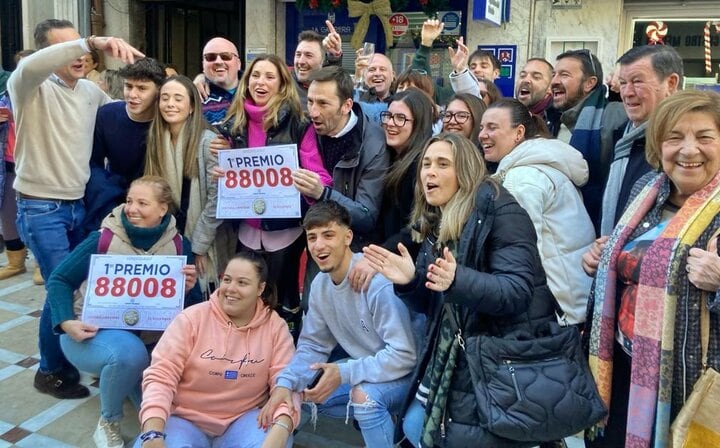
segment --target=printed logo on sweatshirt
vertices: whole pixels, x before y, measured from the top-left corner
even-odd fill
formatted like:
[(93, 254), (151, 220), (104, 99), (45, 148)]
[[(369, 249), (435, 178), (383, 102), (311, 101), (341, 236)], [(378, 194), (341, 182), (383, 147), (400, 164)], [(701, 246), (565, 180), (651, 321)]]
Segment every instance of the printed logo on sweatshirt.
[(201, 359), (216, 361), (224, 361), (231, 364), (238, 364), (238, 370), (242, 370), (243, 367), (248, 367), (255, 364), (259, 364), (265, 362), (264, 358), (260, 359), (256, 359), (250, 358), (249, 353), (246, 353), (242, 359), (236, 359), (228, 358), (224, 356), (215, 356), (213, 349), (209, 349), (199, 355)]
[(226, 370), (224, 373), (224, 379), (229, 380), (236, 380), (238, 377), (238, 371)]

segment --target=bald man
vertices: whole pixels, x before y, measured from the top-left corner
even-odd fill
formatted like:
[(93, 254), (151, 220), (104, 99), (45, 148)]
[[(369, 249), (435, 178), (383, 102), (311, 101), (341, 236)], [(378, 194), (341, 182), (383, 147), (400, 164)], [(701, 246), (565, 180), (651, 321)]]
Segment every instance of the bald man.
[(365, 72), (364, 77), (365, 83), (368, 87), (369, 91), (360, 96), (361, 101), (370, 102), (384, 102), (390, 95), (390, 89), (395, 77), (392, 62), (388, 57), (380, 53), (375, 53), (372, 58)]
[(239, 83), (241, 63), (236, 46), (228, 40), (217, 36), (208, 41), (203, 50), (203, 74), (208, 84), (208, 95), (204, 100), (202, 106), (203, 113), (209, 123), (215, 125), (222, 122), (233, 99)]

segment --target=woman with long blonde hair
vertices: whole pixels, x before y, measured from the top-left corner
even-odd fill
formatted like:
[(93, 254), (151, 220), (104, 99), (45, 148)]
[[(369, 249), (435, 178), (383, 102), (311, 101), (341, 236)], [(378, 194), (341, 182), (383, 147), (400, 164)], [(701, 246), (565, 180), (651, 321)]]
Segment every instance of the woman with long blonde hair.
[[(296, 144), (300, 168), (293, 173), (293, 183), (302, 196), (301, 207), (304, 211), (310, 202), (323, 199), (332, 183), (332, 177), (324, 167), (318, 148), (315, 130), (304, 117), (298, 94), (292, 78), (284, 62), (276, 55), (265, 54), (258, 56), (252, 61), (241, 79), (234, 99), (221, 130), (224, 136), (230, 139), (232, 148), (249, 148), (279, 145)], [(281, 314), (288, 322), (295, 339), (299, 336), (301, 321), (300, 302), (297, 281), (301, 255), (305, 247), (305, 240), (300, 218), (286, 219), (245, 219), (240, 222), (238, 236), (241, 247), (262, 252), (269, 266), (269, 282), (277, 286)]]
[(212, 179), (212, 168), (218, 164), (217, 157), (210, 152), (210, 143), (216, 136), (203, 116), (199, 96), (190, 79), (181, 75), (168, 77), (161, 85), (158, 112), (151, 125), (148, 137), (145, 170), (145, 174), (160, 176), (170, 184), (175, 207), (178, 230), (190, 239), (198, 270), (203, 277), (203, 289), (207, 291), (207, 283), (215, 283), (221, 270), (235, 249), (228, 243), (229, 226), (221, 226), (224, 221), (216, 219), (217, 195), (217, 182)]
[(374, 244), (363, 250), (372, 267), (396, 284), (395, 291), (410, 309), (427, 315), (426, 338), (412, 384), (416, 386), (407, 399), (401, 426), (408, 440), (415, 446), (509, 446), (480, 425), (468, 364), (454, 334), (452, 317), (456, 316), (461, 334), (466, 337), (492, 331), (506, 332), (523, 330), (533, 334), (536, 325), (554, 320), (554, 300), (547, 286), (537, 249), (535, 231), (531, 220), (506, 189), (490, 178), (476, 145), (459, 133), (442, 133), (428, 141), (420, 156), (412, 215), (413, 240), (422, 244), (415, 263), (404, 245), (398, 244), (399, 255)]

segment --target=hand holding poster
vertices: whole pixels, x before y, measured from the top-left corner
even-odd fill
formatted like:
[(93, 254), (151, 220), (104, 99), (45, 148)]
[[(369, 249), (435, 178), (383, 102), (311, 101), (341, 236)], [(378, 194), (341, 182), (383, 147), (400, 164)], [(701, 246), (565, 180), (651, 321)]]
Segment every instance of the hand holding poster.
[(218, 200), (216, 217), (220, 219), (237, 218), (293, 218), (301, 216), (300, 201), (300, 193), (293, 185), (292, 172), (298, 169), (297, 148), (295, 144), (241, 149), (223, 150), (218, 155), (220, 166), (225, 172), (225, 177), (218, 179)]
[(181, 270), (186, 263), (186, 256), (118, 255), (106, 255), (94, 254), (91, 258), (87, 287), (82, 314), (82, 321), (104, 328), (112, 328), (142, 330), (164, 330), (170, 322), (183, 308), (185, 292), (185, 280)]

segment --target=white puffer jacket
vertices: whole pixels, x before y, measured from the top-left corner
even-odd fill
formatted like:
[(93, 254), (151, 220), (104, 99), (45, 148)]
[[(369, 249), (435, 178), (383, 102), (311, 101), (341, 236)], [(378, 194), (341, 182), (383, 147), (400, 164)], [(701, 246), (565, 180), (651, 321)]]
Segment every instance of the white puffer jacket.
[(547, 277), (548, 285), (565, 313), (567, 323), (575, 324), (585, 322), (586, 306), (592, 281), (583, 271), (581, 265), (582, 256), (595, 239), (593, 225), (585, 209), (579, 188), (587, 182), (589, 176), (587, 163), (579, 152), (571, 146), (556, 139), (535, 138), (522, 142), (500, 161), (495, 176), (528, 213), (534, 224), (538, 238), (538, 248)]

